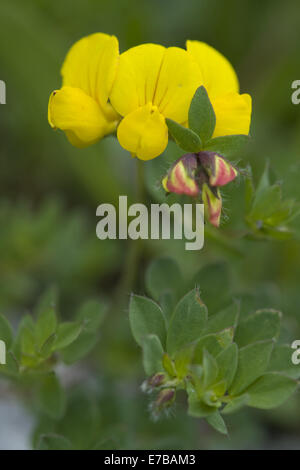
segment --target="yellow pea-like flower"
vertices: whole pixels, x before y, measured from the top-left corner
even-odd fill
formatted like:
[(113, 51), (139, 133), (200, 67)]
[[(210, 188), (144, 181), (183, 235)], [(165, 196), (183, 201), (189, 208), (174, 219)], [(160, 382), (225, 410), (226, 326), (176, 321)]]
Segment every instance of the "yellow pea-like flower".
[(250, 94), (239, 94), (239, 84), (237, 76), (230, 62), (220, 53), (212, 47), (203, 42), (195, 41), (187, 41), (187, 51), (196, 62), (203, 76), (203, 85), (206, 89), (216, 115), (216, 125), (213, 136), (216, 137), (237, 134), (248, 134), (250, 127), (252, 106)]
[(119, 57), (119, 50), (118, 41), (116, 37), (101, 33), (95, 33), (80, 40), (73, 45), (67, 55), (61, 70), (62, 79), (62, 88), (53, 92), (50, 97), (48, 108), (48, 119), (51, 127), (63, 130), (72, 144), (81, 148), (92, 144), (106, 135), (115, 131), (119, 117), (109, 102), (109, 97), (116, 75)]
[(110, 100), (113, 107), (123, 118), (118, 127), (117, 136), (121, 146), (142, 160), (149, 160), (158, 156), (165, 150), (168, 142), (168, 129), (164, 118), (170, 118), (181, 124), (186, 123), (191, 100), (196, 90), (202, 83), (202, 73), (193, 58), (185, 50), (175, 47), (166, 48), (160, 45), (152, 44), (144, 44), (130, 49), (121, 55), (117, 75), (110, 96)]

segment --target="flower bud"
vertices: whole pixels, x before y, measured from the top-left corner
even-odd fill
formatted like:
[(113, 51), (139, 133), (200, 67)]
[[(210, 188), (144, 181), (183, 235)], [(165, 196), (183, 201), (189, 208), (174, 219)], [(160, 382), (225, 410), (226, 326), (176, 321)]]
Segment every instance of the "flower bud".
[(173, 192), (179, 194), (184, 194), (190, 196), (196, 196), (199, 192), (199, 187), (195, 179), (195, 175), (198, 165), (197, 154), (186, 154), (177, 160), (171, 167), (166, 177), (162, 180), (162, 184), (164, 188), (167, 192)]
[(218, 227), (220, 223), (220, 219), (222, 206), (222, 199), (218, 188), (210, 188), (205, 182), (202, 187), (202, 197), (204, 205), (205, 211), (206, 216), (211, 224), (216, 227)]
[(164, 406), (168, 406), (172, 404), (174, 400), (175, 396), (175, 390), (173, 389), (163, 389), (159, 394), (156, 401), (156, 405), (160, 408)]
[(199, 159), (201, 164), (205, 169), (209, 177), (209, 184), (212, 186), (223, 186), (227, 184), (233, 180), (237, 176), (238, 172), (225, 158), (218, 154), (213, 152), (199, 152)]
[(152, 414), (154, 418), (158, 418), (159, 414), (164, 410), (167, 410), (173, 403), (175, 399), (175, 390), (170, 388), (169, 389), (165, 389), (161, 390), (157, 397), (157, 399), (152, 403), (151, 408)]
[(158, 388), (162, 386), (166, 381), (166, 375), (162, 373), (158, 373), (153, 375), (143, 382), (141, 387), (142, 391), (148, 393), (152, 393), (156, 387), (157, 388)]

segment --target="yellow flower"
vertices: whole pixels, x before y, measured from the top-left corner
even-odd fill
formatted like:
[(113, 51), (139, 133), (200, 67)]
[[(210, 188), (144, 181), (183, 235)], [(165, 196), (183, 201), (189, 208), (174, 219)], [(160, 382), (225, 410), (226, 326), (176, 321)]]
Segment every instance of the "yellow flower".
[(118, 121), (118, 115), (113, 109), (108, 100), (116, 75), (119, 55), (117, 38), (101, 33), (96, 33), (81, 39), (73, 45), (67, 55), (61, 70), (63, 81), (61, 89), (53, 92), (50, 97), (48, 109), (48, 119), (51, 127), (63, 130), (71, 143), (77, 147), (85, 147), (92, 144), (104, 136), (114, 131)]
[(225, 57), (212, 47), (202, 42), (196, 41), (187, 41), (187, 51), (197, 63), (202, 74), (203, 78), (203, 85), (206, 89), (210, 99), (216, 115), (216, 126), (213, 137), (223, 136), (235, 134), (248, 134), (251, 120), (251, 97), (247, 94), (239, 94), (239, 82), (233, 67)]
[(169, 118), (183, 124), (187, 121), (189, 105), (196, 90), (202, 83), (202, 75), (200, 69), (192, 58), (185, 50), (174, 47), (166, 48), (160, 45), (150, 44), (145, 44), (130, 49), (121, 55), (117, 76), (110, 97), (111, 102), (114, 108), (123, 118), (118, 127), (117, 136), (121, 146), (142, 160), (148, 160), (156, 157), (164, 151), (168, 142), (168, 129), (164, 118)]

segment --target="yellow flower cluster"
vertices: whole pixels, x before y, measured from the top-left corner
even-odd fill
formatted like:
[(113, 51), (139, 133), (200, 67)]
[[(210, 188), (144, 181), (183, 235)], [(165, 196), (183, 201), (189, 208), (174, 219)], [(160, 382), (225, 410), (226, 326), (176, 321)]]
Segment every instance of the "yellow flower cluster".
[(165, 118), (169, 118), (187, 127), (189, 107), (193, 96), (198, 87), (202, 85), (206, 88), (216, 115), (216, 125), (213, 137), (237, 134), (248, 134), (251, 120), (251, 97), (247, 94), (240, 94), (238, 80), (235, 72), (228, 60), (212, 47), (202, 42), (194, 41), (187, 41), (186, 50), (176, 47), (167, 48), (156, 44), (145, 44), (134, 47), (119, 55), (118, 38), (101, 33), (96, 33), (82, 39), (75, 43), (68, 53), (62, 67), (62, 88), (53, 92), (50, 97), (48, 111), (48, 119), (51, 126), (63, 130), (72, 144), (78, 147), (85, 147), (94, 143), (106, 135), (117, 132), (117, 137), (121, 146), (142, 160), (150, 160), (161, 154), (166, 148), (168, 141), (168, 130)]

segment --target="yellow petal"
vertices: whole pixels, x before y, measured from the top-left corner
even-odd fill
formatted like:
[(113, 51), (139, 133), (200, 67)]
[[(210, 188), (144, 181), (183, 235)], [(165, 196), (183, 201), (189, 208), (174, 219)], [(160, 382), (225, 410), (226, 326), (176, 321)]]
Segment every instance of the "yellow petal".
[(65, 87), (52, 93), (49, 100), (48, 113), (48, 118), (50, 125), (54, 128), (58, 128), (64, 131), (72, 144), (78, 147), (84, 147), (92, 144), (107, 134), (113, 131), (116, 126), (116, 122), (108, 122), (99, 105), (96, 101), (79, 88)]
[(231, 64), (222, 54), (212, 47), (205, 43), (197, 41), (187, 41), (187, 50), (192, 56), (197, 63), (203, 75), (203, 84), (207, 91), (210, 97), (216, 96), (224, 93), (235, 92), (239, 93), (239, 85), (237, 76)]
[(98, 102), (104, 112), (108, 114), (108, 118), (112, 113), (112, 120), (116, 119), (111, 107), (108, 103), (108, 98), (110, 93), (116, 76), (119, 54), (119, 49), (117, 37), (101, 33), (96, 33), (81, 39), (72, 46), (65, 59), (61, 72), (63, 79), (63, 86), (79, 88)]
[(121, 146), (143, 160), (149, 160), (158, 156), (165, 150), (168, 142), (168, 130), (164, 118), (159, 112), (157, 108), (149, 103), (148, 104), (138, 108), (124, 118), (118, 126), (117, 136)]
[(213, 137), (223, 136), (235, 134), (247, 134), (249, 133), (251, 118), (252, 101), (250, 95), (247, 94), (229, 93), (225, 95), (217, 97), (211, 101), (216, 115), (216, 126)]
[(161, 65), (166, 49), (162, 46), (154, 44), (143, 44), (132, 48), (121, 54), (119, 64), (117, 75), (110, 97), (111, 103), (120, 115), (125, 116), (139, 107), (153, 101), (158, 78)]
[(164, 116), (174, 120), (179, 123), (183, 123), (187, 120), (189, 107), (193, 96), (197, 88), (202, 85), (202, 75), (200, 70), (195, 62), (185, 50), (175, 47), (171, 47), (166, 49), (160, 70), (155, 93), (153, 100), (153, 104), (157, 106), (159, 110)]

